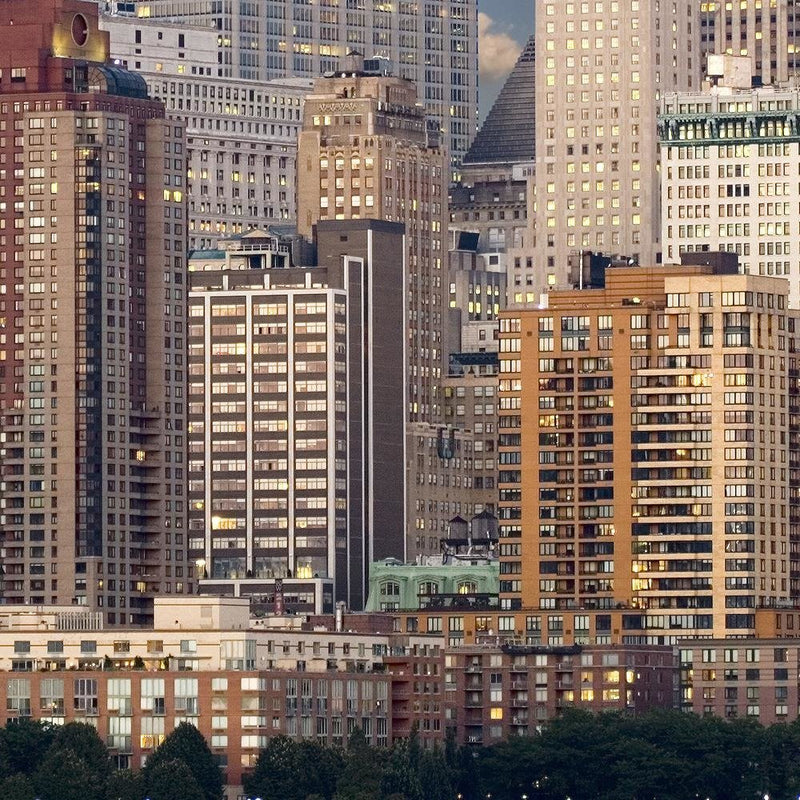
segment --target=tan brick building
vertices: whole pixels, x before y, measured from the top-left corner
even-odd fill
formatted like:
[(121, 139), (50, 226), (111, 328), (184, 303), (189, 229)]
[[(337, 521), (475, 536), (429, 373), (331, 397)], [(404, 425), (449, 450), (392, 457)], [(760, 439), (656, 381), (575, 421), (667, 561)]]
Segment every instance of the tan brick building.
[(548, 308), (506, 314), (501, 322), (500, 431), (499, 445), (501, 604), (504, 609), (579, 610), (630, 608), (641, 611), (641, 627), (667, 637), (688, 631), (699, 636), (753, 634), (756, 608), (779, 605), (796, 596), (790, 581), (790, 409), (790, 350), (793, 345), (794, 317), (787, 309), (788, 285), (784, 280), (736, 274), (725, 267), (609, 268), (604, 289), (551, 293)]

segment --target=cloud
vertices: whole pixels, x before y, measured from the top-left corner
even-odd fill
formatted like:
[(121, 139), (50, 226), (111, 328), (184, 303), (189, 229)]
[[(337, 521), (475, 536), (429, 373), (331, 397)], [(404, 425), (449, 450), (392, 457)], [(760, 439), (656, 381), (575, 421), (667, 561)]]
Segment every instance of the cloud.
[(511, 71), (522, 49), (520, 44), (510, 35), (504, 31), (496, 29), (496, 22), (486, 13), (480, 11), (478, 21), (479, 43), (479, 70), (481, 79), (496, 80), (503, 78)]

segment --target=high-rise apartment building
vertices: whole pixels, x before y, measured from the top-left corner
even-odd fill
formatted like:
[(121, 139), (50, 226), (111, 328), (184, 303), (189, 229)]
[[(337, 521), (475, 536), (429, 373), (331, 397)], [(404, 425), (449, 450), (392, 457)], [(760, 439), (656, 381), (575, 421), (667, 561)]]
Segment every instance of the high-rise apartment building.
[(142, 79), (108, 62), (108, 36), (98, 29), (97, 4), (70, 0), (9, 0), (0, 5), (0, 266), (2, 333), (0, 337), (0, 452), (2, 529), (3, 601), (7, 603), (78, 605), (103, 612), (110, 624), (142, 623), (151, 618), (153, 594), (187, 592), (185, 478), (185, 253), (186, 247), (184, 130), (165, 119), (163, 105), (149, 99)]
[(770, 0), (766, 2), (745, 2), (733, 3), (720, 0), (704, 0), (700, 3), (701, 15), (701, 49), (704, 56), (714, 53), (748, 57), (751, 61), (754, 75), (764, 84), (786, 81), (790, 76), (797, 74), (800, 66), (800, 16), (796, 12), (794, 0)]
[(800, 108), (800, 92), (796, 89), (715, 87), (702, 92), (671, 94), (664, 97), (659, 125), (662, 171), (662, 222), (665, 263), (677, 263), (683, 253), (722, 250), (738, 253), (741, 271), (752, 274), (785, 276), (789, 281), (790, 306), (800, 308), (800, 252), (797, 246), (798, 233), (797, 210), (800, 198), (795, 166), (800, 156), (800, 135), (794, 118)]
[(781, 605), (797, 595), (790, 580), (798, 554), (789, 511), (796, 481), (791, 451), (794, 399), (791, 356), (796, 319), (787, 309), (788, 285), (783, 279), (737, 274), (735, 264), (716, 266), (608, 268), (605, 289), (549, 293), (549, 307), (507, 313), (501, 321), (499, 452), (501, 603), (505, 608), (572, 609), (638, 609), (638, 625), (667, 638), (679, 629), (689, 635), (728, 637), (754, 633), (756, 609)]
[(398, 401), (404, 388), (403, 307), (403, 226), (374, 219), (319, 223), (316, 237), (323, 265), (309, 268), (291, 267), (288, 251), (273, 238), (257, 232), (223, 243), (222, 249), (192, 254), (189, 311), (189, 547), (191, 559), (202, 566), (202, 590), (249, 596), (272, 611), (279, 592), (287, 608), (332, 612), (334, 599), (358, 608), (365, 602), (367, 565), (374, 559), (404, 557), (404, 408)]
[(455, 181), (459, 165), (476, 131), (478, 115), (478, 65), (477, 0), (403, 0), (397, 3), (358, 2), (345, 4), (312, 4), (298, 0), (258, 0), (246, 3), (221, 3), (210, 0), (150, 0), (136, 3), (136, 14), (141, 18), (171, 18), (214, 26), (219, 33), (219, 76), (228, 78), (265, 80), (293, 76), (315, 78), (322, 74), (342, 70), (348, 52), (355, 49), (369, 58), (377, 56), (390, 59), (400, 76), (417, 83), (428, 114), (443, 133), (451, 163), (448, 172)]
[(443, 358), (443, 278), (446, 268), (445, 234), (447, 215), (446, 177), (437, 135), (428, 128), (423, 107), (418, 103), (415, 86), (406, 79), (365, 72), (361, 60), (353, 58), (343, 74), (319, 79), (305, 101), (303, 128), (298, 143), (298, 232), (308, 238), (318, 220), (355, 219), (380, 219), (404, 223), (406, 231), (406, 287), (407, 415), (411, 421), (438, 422), (442, 414), (440, 390)]
[(655, 0), (580, 0), (565, 2), (546, 0), (537, 7), (535, 35), (536, 45), (535, 77), (536, 173), (535, 178), (534, 259), (539, 289), (565, 285), (569, 255), (585, 250), (623, 254), (644, 263), (655, 263), (660, 252), (656, 118), (659, 97), (665, 92), (698, 87), (701, 63), (698, 35), (699, 9), (693, 0), (662, 2)]
[(290, 225), (296, 214), (295, 175), (297, 136), (300, 129), (304, 94), (311, 86), (311, 79), (237, 80), (234, 86), (228, 78), (218, 76), (217, 52), (218, 34), (214, 28), (169, 20), (144, 20), (130, 14), (102, 14), (100, 26), (111, 34), (113, 59), (123, 66), (143, 75), (152, 98), (163, 101), (168, 117), (180, 120), (186, 127), (186, 142), (189, 248), (205, 250), (214, 247), (217, 241), (273, 224)]

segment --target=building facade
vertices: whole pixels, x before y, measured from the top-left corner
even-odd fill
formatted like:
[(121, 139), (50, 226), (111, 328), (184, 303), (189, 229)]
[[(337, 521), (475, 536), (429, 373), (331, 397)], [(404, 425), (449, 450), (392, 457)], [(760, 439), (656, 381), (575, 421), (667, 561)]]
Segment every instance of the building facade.
[(703, 54), (725, 54), (748, 57), (752, 64), (754, 74), (764, 85), (786, 81), (790, 77), (797, 74), (799, 65), (800, 25), (792, 0), (770, 0), (767, 10), (754, 3), (747, 3), (736, 5), (713, 0), (705, 0), (700, 4), (701, 46)]
[(53, 616), (22, 613), (15, 623), (13, 636), (4, 637), (0, 662), (0, 724), (30, 718), (59, 725), (74, 721), (93, 725), (108, 747), (115, 767), (138, 770), (169, 733), (182, 721), (194, 725), (203, 734), (223, 774), (229, 798), (242, 797), (242, 775), (254, 766), (269, 738), (279, 735), (315, 740), (330, 746), (345, 746), (349, 734), (358, 725), (371, 745), (390, 746), (395, 737), (410, 735), (412, 722), (418, 720), (420, 740), (427, 746), (443, 741), (442, 708), (443, 647), (439, 637), (357, 633), (351, 630), (308, 629), (299, 616), (276, 618), (269, 624), (249, 628), (247, 600), (193, 597), (181, 603), (156, 601), (155, 624), (151, 628), (106, 630), (74, 612)]
[(538, 647), (515, 644), (493, 645), (487, 644), (445, 650), (445, 713), (447, 725), (455, 730), (456, 740), (469, 745), (490, 745), (511, 737), (534, 735), (545, 724), (571, 708), (581, 708), (597, 712), (623, 710), (635, 714), (658, 708), (669, 709), (675, 706), (677, 656), (672, 647), (606, 647), (600, 646)]
[[(364, 220), (321, 225), (320, 251), (327, 253), (330, 263), (318, 268), (290, 268), (289, 253), (274, 238), (255, 232), (224, 244), (223, 250), (194, 252), (190, 266), (189, 353), (189, 438), (190, 558), (204, 567), (203, 589), (276, 601), (279, 580), (282, 592), (297, 591), (301, 609), (331, 612), (336, 599), (359, 609), (366, 598), (366, 565), (375, 558), (404, 556), (404, 409), (389, 405), (403, 391), (403, 312), (396, 296), (403, 296), (403, 233), (398, 224)], [(335, 246), (354, 254), (335, 258)]]
[(190, 577), (186, 563), (185, 382), (186, 247), (184, 130), (181, 125), (165, 120), (163, 105), (148, 98), (145, 81), (109, 63), (108, 36), (99, 30), (96, 3), (46, 1), (4, 3), (0, 13), (0, 143), (3, 164), (0, 168), (0, 258), (3, 284), (0, 391), (4, 602), (79, 605), (103, 612), (110, 624), (146, 623), (154, 594), (190, 592)]
[(324, 73), (342, 71), (349, 51), (359, 51), (367, 57), (384, 57), (396, 65), (397, 74), (417, 84), (428, 115), (442, 132), (451, 163), (447, 180), (457, 180), (459, 165), (474, 136), (478, 118), (478, 16), (476, 0), (408, 0), (395, 4), (360, 4), (353, 8), (280, 0), (260, 0), (247, 4), (236, 3), (219, 5), (208, 0), (150, 0), (136, 3), (136, 15), (142, 19), (172, 18), (212, 26), (219, 32), (219, 77), (237, 79), (268, 80), (291, 76), (315, 79)]
[(745, 718), (756, 720), (763, 725), (795, 721), (800, 707), (798, 703), (798, 648), (795, 643), (784, 639), (744, 639), (736, 641), (714, 639), (710, 640), (680, 642), (680, 703), (683, 710), (701, 715), (711, 714), (728, 719)]
[(111, 33), (113, 58), (124, 66), (143, 75), (151, 96), (163, 102), (169, 117), (181, 120), (186, 127), (186, 142), (189, 249), (212, 249), (217, 241), (271, 224), (289, 224), (296, 216), (296, 144), (301, 124), (303, 96), (311, 87), (311, 79), (241, 80), (232, 85), (229, 79), (218, 75), (217, 53), (218, 33), (214, 28), (161, 19), (148, 21), (128, 14), (104, 14), (100, 26)]
[(472, 482), (476, 513), (486, 510), (496, 514), (497, 508), (497, 491), (498, 383), (497, 371), (481, 370), (472, 365), (453, 372), (445, 379), (445, 416), (448, 424), (455, 425), (472, 434), (473, 440), (473, 473)]
[(664, 97), (659, 124), (662, 171), (662, 225), (665, 263), (678, 263), (682, 253), (721, 250), (737, 253), (743, 273), (784, 276), (789, 281), (789, 301), (793, 308), (800, 304), (800, 254), (795, 243), (799, 232), (795, 211), (800, 201), (800, 189), (792, 177), (794, 164), (800, 154), (800, 135), (794, 117), (800, 106), (800, 93), (797, 89), (768, 87), (750, 88), (714, 87), (703, 92), (671, 94)]
[(624, 254), (643, 264), (656, 263), (660, 251), (656, 119), (659, 98), (663, 92), (698, 88), (701, 65), (698, 30), (699, 8), (692, 0), (664, 3), (647, 0), (631, 3), (608, 0), (590, 3), (544, 2), (536, 14), (535, 97), (536, 153), (534, 243), (533, 251), (537, 284), (532, 293), (565, 285), (568, 257), (582, 250)]
[(347, 74), (319, 79), (305, 103), (303, 128), (298, 142), (298, 233), (309, 238), (317, 221), (339, 219), (382, 219), (404, 223), (406, 230), (407, 403), (408, 420), (437, 423), (441, 418), (440, 386), (443, 355), (443, 278), (446, 267), (445, 230), (447, 215), (447, 197), (442, 152), (436, 136), (427, 129), (426, 118), (411, 81), (363, 71), (363, 63), (354, 57)]
[(655, 614), (667, 627), (700, 636), (753, 634), (757, 608), (789, 602), (795, 591), (789, 575), (796, 556), (789, 520), (794, 481), (789, 445), (793, 388), (789, 372), (795, 320), (787, 308), (788, 285), (781, 279), (736, 274), (733, 267), (610, 268), (604, 289), (551, 293), (549, 308), (507, 314), (501, 323), (499, 452), (501, 603), (505, 608), (610, 609), (620, 605), (641, 610), (643, 626)]

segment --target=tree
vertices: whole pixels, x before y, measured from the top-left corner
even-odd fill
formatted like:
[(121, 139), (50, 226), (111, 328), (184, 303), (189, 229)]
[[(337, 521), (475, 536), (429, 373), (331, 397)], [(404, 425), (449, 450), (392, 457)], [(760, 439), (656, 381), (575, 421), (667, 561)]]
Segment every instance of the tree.
[(20, 773), (28, 776), (32, 775), (45, 756), (55, 737), (54, 726), (24, 717), (9, 722), (0, 732), (0, 767), (2, 774), (8, 776)]
[(30, 779), (20, 773), (5, 778), (0, 783), (0, 796), (5, 800), (34, 800), (34, 791)]
[(75, 751), (68, 749), (52, 748), (41, 763), (31, 779), (37, 797), (41, 800), (102, 800), (102, 784), (79, 755)]
[(452, 780), (452, 774), (444, 753), (437, 748), (432, 751), (426, 751), (421, 754), (418, 770), (418, 777), (423, 799), (428, 800), (450, 800), (457, 795)]
[(106, 783), (105, 796), (106, 800), (141, 800), (145, 795), (141, 785), (140, 775), (134, 773), (130, 770), (120, 770), (111, 773)]
[(335, 800), (372, 800), (380, 796), (380, 788), (384, 770), (384, 761), (379, 751), (369, 746), (362, 730), (356, 727), (350, 735), (343, 769), (337, 783)]
[(264, 800), (305, 800), (306, 794), (298, 784), (302, 776), (299, 769), (299, 756), (297, 744), (287, 736), (272, 737), (260, 754), (253, 772), (243, 778), (244, 789), (247, 795), (260, 797)]
[(161, 760), (149, 770), (143, 779), (143, 789), (147, 797), (151, 800), (203, 800), (206, 796), (195, 777), (190, 767), (185, 761), (176, 759), (172, 760)]
[(325, 800), (332, 800), (336, 790), (337, 782), (343, 768), (343, 758), (340, 750), (336, 748), (326, 747), (318, 742), (309, 740), (302, 740), (298, 745), (301, 772), (308, 776), (305, 788), (308, 795), (318, 795)]
[(381, 782), (381, 790), (383, 797), (388, 798), (395, 796), (409, 800), (423, 800), (422, 790), (419, 778), (418, 767), (419, 758), (417, 753), (413, 752), (410, 740), (399, 740), (392, 746)]
[(173, 731), (166, 738), (148, 759), (143, 771), (143, 779), (146, 785), (153, 769), (165, 762), (181, 761), (186, 764), (203, 794), (204, 800), (221, 800), (223, 792), (223, 784), (222, 775), (206, 742), (202, 735), (193, 725), (183, 722)]
[(96, 776), (104, 783), (111, 773), (111, 764), (107, 748), (99, 736), (96, 729), (87, 723), (72, 722), (60, 727), (57, 731), (51, 748), (66, 749), (78, 753), (89, 769)]

